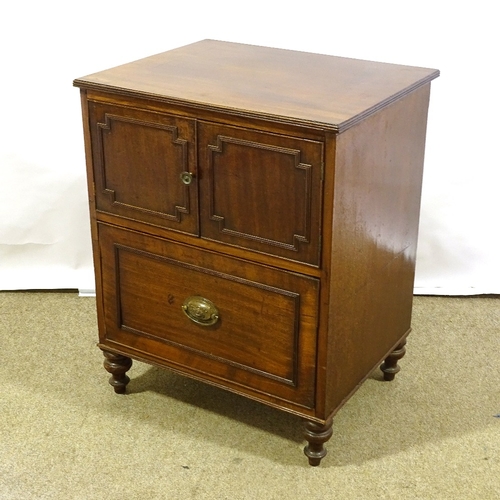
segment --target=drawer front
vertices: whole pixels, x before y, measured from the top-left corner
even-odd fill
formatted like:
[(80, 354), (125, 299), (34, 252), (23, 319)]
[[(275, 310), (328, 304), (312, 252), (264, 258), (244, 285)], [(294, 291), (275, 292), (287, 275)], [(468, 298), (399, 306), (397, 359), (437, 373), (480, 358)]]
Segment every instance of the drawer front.
[(211, 239), (319, 266), (322, 189), (323, 143), (309, 140), (202, 122), (198, 129), (199, 164), (203, 174), (200, 180), (202, 236)]
[[(316, 279), (253, 264), (145, 235), (100, 224), (99, 233), (102, 262), (102, 281), (105, 318), (105, 332), (101, 332), (101, 343), (118, 349), (123, 345), (138, 356), (252, 395), (265, 394), (309, 408), (313, 407), (315, 374), (318, 293), (320, 284)], [(217, 310), (206, 316), (203, 308), (209, 302)], [(183, 307), (189, 297), (196, 297), (188, 302), (186, 312)], [(209, 324), (198, 324), (206, 320)]]
[[(96, 206), (98, 210), (192, 234), (198, 235), (198, 204), (196, 174), (195, 121), (168, 115), (89, 101), (89, 115), (92, 138), (92, 153), (96, 195)], [(184, 184), (181, 179), (182, 172), (189, 172), (196, 175), (190, 185)]]

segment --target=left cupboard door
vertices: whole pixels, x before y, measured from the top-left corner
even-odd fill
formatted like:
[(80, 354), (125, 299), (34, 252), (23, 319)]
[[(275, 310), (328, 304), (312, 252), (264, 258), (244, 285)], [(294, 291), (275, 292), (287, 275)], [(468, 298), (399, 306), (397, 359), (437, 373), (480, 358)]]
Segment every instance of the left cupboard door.
[(195, 235), (199, 235), (198, 200), (198, 183), (196, 167), (195, 121), (166, 114), (98, 102), (89, 101), (89, 110), (97, 213), (102, 212)]

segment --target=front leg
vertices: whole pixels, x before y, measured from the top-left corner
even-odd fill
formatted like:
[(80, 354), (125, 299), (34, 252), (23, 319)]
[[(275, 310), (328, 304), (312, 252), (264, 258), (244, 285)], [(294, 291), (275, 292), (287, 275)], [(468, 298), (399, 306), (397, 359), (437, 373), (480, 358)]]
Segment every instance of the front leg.
[(115, 393), (120, 394), (125, 393), (127, 384), (129, 383), (130, 379), (125, 373), (132, 367), (132, 360), (128, 357), (103, 350), (103, 353), (105, 358), (104, 363), (104, 367), (111, 375), (109, 382), (114, 389)]
[(333, 433), (332, 426), (332, 421), (331, 417), (325, 424), (305, 420), (305, 430), (304, 435), (309, 444), (304, 449), (304, 453), (308, 458), (310, 466), (318, 466), (323, 458), (327, 454), (327, 450), (324, 448), (323, 444), (329, 440)]
[(384, 381), (392, 381), (400, 370), (400, 366), (398, 365), (398, 361), (405, 355), (406, 351), (406, 338), (396, 346), (396, 347), (388, 356), (383, 363), (380, 368), (384, 375)]

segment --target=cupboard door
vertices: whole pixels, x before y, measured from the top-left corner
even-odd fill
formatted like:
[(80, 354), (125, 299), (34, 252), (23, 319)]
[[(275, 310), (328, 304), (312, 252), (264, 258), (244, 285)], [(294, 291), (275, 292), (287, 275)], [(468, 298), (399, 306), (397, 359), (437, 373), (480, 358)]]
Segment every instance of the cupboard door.
[(202, 237), (319, 266), (322, 189), (323, 143), (315, 141), (204, 122), (200, 122), (198, 129)]
[(250, 263), (138, 233), (100, 224), (99, 231), (102, 266), (102, 284), (105, 315), (105, 331), (101, 333), (101, 344), (118, 350), (126, 346), (132, 356), (149, 359), (177, 370), (239, 391), (268, 395), (311, 408), (314, 402), (319, 283), (317, 279)]
[[(97, 210), (188, 233), (199, 235), (195, 139), (195, 121), (165, 114), (122, 107), (90, 101), (89, 114), (93, 148), (92, 150)], [(188, 185), (181, 178), (183, 171), (193, 175)]]

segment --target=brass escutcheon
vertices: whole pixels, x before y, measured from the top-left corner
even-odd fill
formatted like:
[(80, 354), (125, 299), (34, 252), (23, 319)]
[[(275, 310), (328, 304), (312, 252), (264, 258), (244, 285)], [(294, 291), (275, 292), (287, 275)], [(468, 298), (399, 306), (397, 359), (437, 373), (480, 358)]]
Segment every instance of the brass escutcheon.
[(182, 309), (188, 318), (199, 325), (208, 326), (215, 324), (219, 318), (219, 312), (215, 305), (209, 300), (200, 296), (190, 296), (183, 302)]
[(189, 172), (185, 171), (180, 174), (180, 178), (182, 182), (186, 185), (190, 185), (192, 181), (193, 177), (193, 174)]

